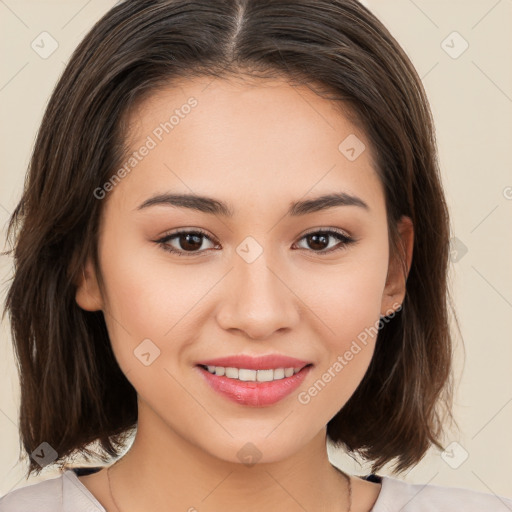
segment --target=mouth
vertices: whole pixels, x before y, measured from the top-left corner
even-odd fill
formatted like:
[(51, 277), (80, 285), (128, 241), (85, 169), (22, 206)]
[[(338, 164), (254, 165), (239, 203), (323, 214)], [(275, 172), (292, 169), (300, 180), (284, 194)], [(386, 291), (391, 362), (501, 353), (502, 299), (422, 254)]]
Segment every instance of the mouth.
[(230, 401), (244, 406), (259, 407), (270, 406), (280, 401), (289, 395), (300, 386), (313, 366), (312, 362), (301, 366), (296, 366), (254, 369), (250, 368), (241, 368), (230, 366), (226, 367), (222, 366), (199, 364), (195, 366), (209, 386), (209, 388)]
[(304, 368), (312, 366), (312, 363), (311, 363), (298, 367), (288, 367), (261, 369), (255, 369), (219, 366), (211, 365), (197, 365), (200, 367), (209, 372), (210, 374), (242, 382), (271, 382), (280, 380), (291, 377), (299, 372)]

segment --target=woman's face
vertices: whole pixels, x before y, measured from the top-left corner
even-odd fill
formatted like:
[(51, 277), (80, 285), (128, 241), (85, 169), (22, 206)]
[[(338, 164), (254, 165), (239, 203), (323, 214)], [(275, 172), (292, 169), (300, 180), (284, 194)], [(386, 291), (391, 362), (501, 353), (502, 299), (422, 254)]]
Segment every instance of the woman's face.
[[(160, 91), (139, 105), (131, 116), (130, 151), (124, 171), (94, 194), (104, 203), (99, 243), (99, 259), (105, 287), (100, 293), (91, 264), (86, 267), (87, 280), (77, 291), (77, 303), (86, 310), (103, 309), (115, 357), (139, 396), (139, 428), (153, 418), (186, 441), (220, 459), (238, 463), (245, 454), (258, 456), (260, 462), (273, 462), (294, 453), (318, 435), (352, 395), (365, 374), (373, 354), (379, 318), (397, 308), (406, 292), (399, 271), (388, 271), (389, 250), (384, 190), (372, 165), (368, 140), (329, 102), (304, 87), (293, 87), (282, 81), (256, 81), (248, 83), (202, 78)], [(252, 359), (266, 354), (294, 358), (302, 362), (269, 360), (259, 363), (241, 359), (213, 365), (215, 376), (198, 364), (215, 359), (242, 355)], [(413, 234), (406, 222), (400, 226), (410, 255)], [(296, 374), (267, 371), (273, 369), (305, 366)], [(225, 367), (247, 369), (223, 375)], [(170, 238), (178, 229), (192, 233)]]

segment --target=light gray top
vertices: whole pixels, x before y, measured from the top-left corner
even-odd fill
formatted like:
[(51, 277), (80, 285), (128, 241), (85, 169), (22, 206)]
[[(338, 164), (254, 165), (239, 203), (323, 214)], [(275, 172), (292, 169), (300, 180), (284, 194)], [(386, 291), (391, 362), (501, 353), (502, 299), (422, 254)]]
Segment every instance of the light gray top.
[[(456, 511), (473, 512), (512, 512), (512, 499), (497, 495), (456, 487), (449, 487), (430, 484), (412, 484), (392, 477), (382, 476), (382, 489), (371, 512), (452, 512)], [(83, 484), (73, 470), (67, 469), (59, 476), (13, 490), (0, 499), (0, 512), (107, 512), (104, 508)]]

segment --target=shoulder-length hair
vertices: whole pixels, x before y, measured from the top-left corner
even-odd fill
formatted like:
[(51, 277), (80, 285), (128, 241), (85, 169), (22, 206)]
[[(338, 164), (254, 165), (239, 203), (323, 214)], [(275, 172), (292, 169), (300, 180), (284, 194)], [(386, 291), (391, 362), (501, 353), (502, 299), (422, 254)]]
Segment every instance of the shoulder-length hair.
[[(116, 456), (137, 424), (137, 393), (121, 371), (112, 352), (103, 313), (83, 311), (75, 301), (76, 284), (89, 254), (101, 278), (97, 255), (98, 226), (103, 203), (94, 191), (110, 180), (126, 156), (127, 115), (138, 102), (177, 79), (198, 76), (284, 78), (292, 84), (305, 85), (332, 102), (366, 134), (375, 156), (377, 171), (384, 187), (391, 254), (402, 256), (396, 224), (402, 215), (411, 217), (415, 230), (412, 264), (407, 279), (403, 308), (380, 328), (374, 354), (365, 376), (347, 403), (327, 424), (328, 440), (372, 462), (373, 472), (394, 460), (397, 473), (418, 462), (432, 444), (442, 449), (444, 415), (452, 419), (451, 339), (448, 310), (454, 310), (447, 278), (450, 236), (449, 216), (441, 183), (432, 115), (422, 83), (409, 58), (381, 22), (357, 0), (129, 0), (117, 4), (94, 25), (74, 52), (50, 98), (34, 146), (23, 194), (9, 221), (8, 234), (14, 259), (14, 274), (6, 298), (21, 386), (19, 425), (23, 449), (30, 455), (45, 441), (57, 452), (56, 463), (75, 453), (100, 456), (103, 461)], [(35, 457), (31, 456), (27, 476), (42, 469)], [(97, 441), (101, 455), (86, 446)]]

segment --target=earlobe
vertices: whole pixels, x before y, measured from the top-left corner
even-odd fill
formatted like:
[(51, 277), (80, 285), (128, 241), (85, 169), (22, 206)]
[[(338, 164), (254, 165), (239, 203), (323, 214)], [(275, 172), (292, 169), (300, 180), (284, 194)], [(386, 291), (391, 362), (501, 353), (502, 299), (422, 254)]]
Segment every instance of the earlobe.
[(406, 283), (412, 261), (414, 241), (414, 227), (411, 219), (403, 215), (397, 225), (400, 236), (400, 245), (399, 250), (401, 251), (403, 259), (406, 265), (405, 273), (399, 257), (390, 258), (387, 277), (382, 300), (381, 313), (382, 316), (387, 316), (393, 311), (398, 309), (403, 302), (406, 292)]
[(94, 270), (90, 261), (88, 260), (86, 264), (82, 270), (82, 274), (77, 285), (75, 299), (78, 305), (83, 309), (87, 311), (98, 311), (103, 309), (103, 301)]

